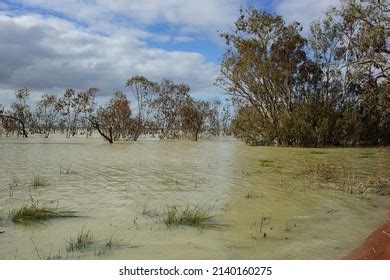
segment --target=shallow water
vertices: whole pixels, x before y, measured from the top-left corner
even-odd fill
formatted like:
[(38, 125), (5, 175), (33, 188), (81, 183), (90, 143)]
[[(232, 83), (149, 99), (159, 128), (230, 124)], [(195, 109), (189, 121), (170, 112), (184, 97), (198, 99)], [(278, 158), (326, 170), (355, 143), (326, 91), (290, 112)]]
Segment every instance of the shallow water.
[[(301, 172), (304, 166), (317, 162), (336, 163), (345, 162), (356, 180), (368, 177), (379, 172), (388, 178), (390, 167), (389, 148), (316, 149), (264, 147), (251, 147), (231, 138), (225, 138), (195, 142), (146, 140), (109, 144), (100, 139), (69, 138), (56, 134), (48, 139), (36, 138), (21, 139), (0, 138), (0, 231), (6, 231), (0, 234), (0, 259), (23, 259), (54, 258), (58, 255), (63, 258), (102, 259), (340, 259), (358, 244), (389, 216), (390, 208), (390, 199), (375, 194), (363, 195), (353, 195), (321, 187), (321, 182), (315, 183)], [(164, 224), (162, 211), (173, 204), (180, 210), (189, 205), (199, 205), (208, 209), (219, 226), (202, 228), (183, 226), (168, 227)], [(76, 211), (80, 217), (56, 219), (36, 224), (14, 224), (9, 217), (10, 211), (30, 202), (30, 196), (41, 205), (66, 210)], [(66, 252), (67, 241), (82, 230), (90, 230), (96, 243), (89, 249), (82, 252)], [(32, 176), (38, 174), (48, 179), (50, 185), (40, 188), (31, 188)], [(102, 250), (105, 240), (113, 235), (120, 245), (108, 250)], [(266, 218), (265, 224), (260, 227), (262, 218)]]

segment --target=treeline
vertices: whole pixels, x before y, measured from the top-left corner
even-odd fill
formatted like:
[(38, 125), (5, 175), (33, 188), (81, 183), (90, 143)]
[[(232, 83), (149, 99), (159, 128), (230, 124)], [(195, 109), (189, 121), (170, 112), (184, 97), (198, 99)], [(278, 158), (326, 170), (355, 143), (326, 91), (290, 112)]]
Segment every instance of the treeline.
[(234, 135), (253, 145), (272, 144), (301, 146), (352, 145), (389, 145), (390, 138), (389, 46), (390, 18), (389, 1), (342, 1), (340, 8), (328, 8), (324, 20), (311, 23), (308, 37), (302, 36), (302, 26), (296, 22), (287, 25), (282, 17), (252, 8), (241, 11), (241, 16), (236, 20), (234, 31), (221, 34), (227, 44), (227, 50), (222, 59), (220, 75), (216, 83), (230, 94), (239, 108), (232, 124)]
[(11, 104), (11, 108), (0, 115), (4, 132), (7, 136), (16, 134), (26, 137), (30, 134), (40, 134), (46, 137), (53, 133), (63, 133), (68, 137), (74, 136), (80, 133), (86, 134), (88, 138), (95, 130), (105, 139), (111, 143), (118, 140), (131, 140), (135, 141), (142, 135), (149, 135), (158, 137), (162, 139), (188, 138), (197, 141), (200, 135), (211, 136), (219, 136), (221, 132), (226, 135), (230, 134), (231, 109), (228, 103), (223, 104), (219, 99), (203, 100), (198, 100), (190, 96), (190, 87), (185, 84), (177, 84), (170, 80), (165, 79), (158, 83), (141, 76), (133, 76), (125, 83), (134, 101), (134, 114), (132, 111), (129, 98), (125, 93), (117, 92), (112, 96), (107, 104), (98, 106), (95, 100), (99, 89), (93, 88), (78, 93), (72, 89), (67, 89), (61, 97), (55, 94), (44, 94), (35, 108), (31, 108), (29, 100), (30, 95), (28, 89), (20, 89), (15, 94), (16, 100)]

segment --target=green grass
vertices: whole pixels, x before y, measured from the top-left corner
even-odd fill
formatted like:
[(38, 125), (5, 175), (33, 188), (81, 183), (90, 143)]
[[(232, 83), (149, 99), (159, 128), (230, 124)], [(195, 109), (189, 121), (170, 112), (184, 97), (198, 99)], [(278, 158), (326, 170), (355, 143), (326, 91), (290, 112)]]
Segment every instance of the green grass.
[(77, 237), (70, 238), (67, 243), (66, 250), (69, 252), (78, 251), (82, 251), (86, 249), (91, 246), (95, 242), (93, 238), (92, 232), (90, 230), (86, 231), (85, 233), (83, 229), (75, 236)]
[(76, 217), (73, 211), (58, 211), (55, 209), (38, 205), (31, 197), (31, 205), (23, 205), (21, 208), (11, 211), (11, 218), (13, 222), (18, 223), (22, 223), (39, 222), (51, 219), (59, 218), (72, 217)]
[(39, 187), (45, 187), (49, 185), (49, 181), (44, 177), (39, 175), (34, 175), (33, 177), (32, 186), (36, 188)]
[(203, 207), (197, 206), (192, 206), (194, 207), (186, 206), (188, 207), (180, 212), (175, 206), (171, 206), (167, 207), (164, 214), (165, 216), (164, 222), (168, 227), (174, 225), (184, 225), (198, 227), (203, 227), (207, 225), (211, 225), (210, 223), (213, 216), (209, 214), (207, 209)]

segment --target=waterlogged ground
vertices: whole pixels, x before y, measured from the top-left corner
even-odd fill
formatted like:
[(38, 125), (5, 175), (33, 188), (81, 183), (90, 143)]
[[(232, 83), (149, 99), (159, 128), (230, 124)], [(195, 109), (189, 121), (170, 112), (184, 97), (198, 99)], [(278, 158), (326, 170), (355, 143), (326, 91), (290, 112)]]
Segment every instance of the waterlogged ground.
[[(195, 142), (146, 140), (109, 144), (100, 139), (66, 139), (61, 134), (47, 139), (38, 138), (20, 139), (0, 138), (0, 253), (0, 259), (36, 259), (40, 258), (101, 259), (340, 259), (356, 246), (389, 216), (390, 198), (373, 193), (351, 194), (336, 189), (340, 175), (348, 178), (351, 186), (378, 176), (389, 179), (390, 161), (389, 148), (317, 149), (263, 147), (250, 147), (238, 141), (228, 138)], [(165, 226), (164, 210), (173, 205), (179, 210), (194, 205), (206, 208), (213, 217), (213, 221), (217, 226), (201, 228), (186, 226)], [(40, 205), (57, 209), (76, 211), (78, 218), (60, 218), (39, 223), (19, 224), (12, 222), (10, 212), (31, 203), (31, 197)], [(67, 242), (82, 230), (91, 234), (94, 242), (84, 250), (67, 252)], [(48, 179), (48, 186), (35, 188), (31, 186), (33, 175), (40, 175)], [(323, 177), (315, 178), (311, 175), (317, 167), (322, 173)], [(109, 239), (114, 239), (115, 246), (106, 246)]]

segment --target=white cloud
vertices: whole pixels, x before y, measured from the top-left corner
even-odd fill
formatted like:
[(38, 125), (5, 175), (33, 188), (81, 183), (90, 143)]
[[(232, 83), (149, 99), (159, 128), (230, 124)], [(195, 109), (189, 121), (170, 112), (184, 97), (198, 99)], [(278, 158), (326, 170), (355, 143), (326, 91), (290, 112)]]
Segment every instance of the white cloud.
[(53, 11), (59, 12), (85, 23), (94, 31), (102, 31), (111, 33), (118, 28), (122, 28), (138, 26), (147, 26), (161, 23), (168, 24), (179, 32), (185, 30), (191, 30), (191, 32), (205, 34), (210, 38), (217, 38), (216, 31), (219, 29), (225, 29), (232, 24), (238, 13), (239, 6), (244, 4), (246, 0), (200, 0), (194, 1), (172, 0), (149, 0), (145, 1), (133, 0), (60, 0), (55, 1), (45, 0), (19, 0), (19, 2), (36, 6)]
[(212, 86), (218, 71), (218, 66), (212, 63), (207, 62), (201, 54), (193, 52), (171, 51), (150, 47), (138, 38), (129, 36), (120, 32), (105, 36), (89, 32), (65, 20), (36, 15), (10, 16), (0, 13), (0, 72), (0, 103), (7, 103), (9, 99), (13, 97), (8, 90), (26, 87), (38, 92), (50, 92), (67, 88), (85, 89), (91, 86), (96, 86), (102, 89), (103, 93), (110, 94), (116, 90), (124, 90), (123, 84), (129, 76), (138, 74), (157, 80), (164, 78), (169, 78), (179, 82), (188, 82), (195, 93), (205, 93), (220, 92)]
[[(150, 0), (146, 1), (130, 0), (16, 0), (12, 3), (22, 3), (46, 10), (35, 9), (32, 13), (27, 7), (24, 12), (28, 15), (14, 14), (10, 16), (0, 12), (0, 103), (7, 103), (14, 90), (21, 87), (29, 87), (35, 95), (42, 92), (61, 91), (65, 88), (72, 87), (79, 89), (95, 86), (100, 87), (104, 93), (109, 94), (116, 90), (123, 90), (124, 81), (131, 75), (141, 74), (157, 81), (164, 77), (191, 84), (194, 95), (209, 95), (221, 92), (212, 85), (218, 72), (218, 65), (206, 61), (205, 57), (196, 52), (170, 51), (151, 47), (148, 42), (167, 43), (186, 43), (201, 39), (207, 44), (216, 43), (218, 36), (216, 30), (228, 30), (235, 20), (240, 6), (245, 4), (248, 0), (200, 0), (194, 1), (172, 0)], [(296, 20), (305, 25), (320, 16), (328, 6), (337, 4), (339, 0), (318, 1), (310, 0), (275, 0), (275, 12), (283, 15), (289, 21)], [(46, 15), (54, 12), (61, 13), (68, 20)], [(13, 4), (0, 4), (0, 8), (12, 14), (8, 8)], [(44, 16), (33, 13), (42, 13)]]

